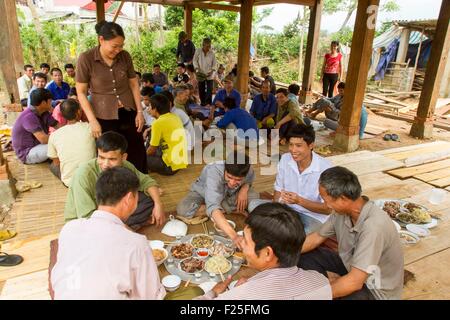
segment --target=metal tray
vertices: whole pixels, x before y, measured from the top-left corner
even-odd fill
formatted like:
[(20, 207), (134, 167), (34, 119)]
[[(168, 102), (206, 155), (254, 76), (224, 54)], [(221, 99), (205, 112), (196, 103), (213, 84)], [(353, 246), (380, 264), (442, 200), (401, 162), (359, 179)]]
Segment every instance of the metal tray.
[[(170, 274), (179, 276), (181, 280), (186, 281), (190, 280), (190, 283), (199, 284), (210, 281), (220, 282), (221, 280), (220, 274), (216, 274), (215, 277), (210, 277), (209, 273), (204, 270), (200, 272), (201, 277), (195, 277), (195, 275), (187, 273), (179, 269), (178, 264), (183, 259), (178, 259), (174, 258), (171, 254), (171, 249), (174, 245), (182, 243), (190, 243), (191, 238), (198, 234), (191, 234), (187, 235), (176, 241), (176, 244), (168, 245), (167, 250), (169, 254), (168, 258), (164, 261), (164, 265), (166, 269)], [(228, 272), (223, 274), (225, 278), (229, 275), (233, 275), (239, 271), (243, 262), (242, 259), (237, 259), (232, 257), (227, 258), (232, 264), (232, 269)], [(214, 235), (214, 240), (226, 244), (232, 243), (231, 240), (221, 236)], [(169, 259), (173, 259), (173, 264), (169, 263)], [(205, 259), (205, 263), (209, 258), (209, 257)]]

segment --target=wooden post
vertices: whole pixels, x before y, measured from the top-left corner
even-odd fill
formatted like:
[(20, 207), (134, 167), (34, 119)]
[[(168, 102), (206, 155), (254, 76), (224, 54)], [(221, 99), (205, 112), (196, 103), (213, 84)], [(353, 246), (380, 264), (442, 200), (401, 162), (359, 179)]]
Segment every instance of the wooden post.
[(416, 116), (410, 131), (410, 136), (421, 138), (431, 138), (433, 129), (433, 117), (437, 100), (439, 93), (439, 88), (448, 57), (450, 45), (450, 1), (442, 1), (434, 38), (432, 44), (430, 55), (425, 74), (424, 83), (421, 93)]
[(122, 0), (113, 18), (112, 22), (116, 22), (117, 19), (120, 13), (125, 2), (126, 1)]
[(323, 4), (323, 0), (317, 0), (314, 6), (310, 7), (310, 17), (307, 41), (307, 45), (305, 57), (305, 63), (303, 73), (303, 77), (300, 95), (299, 100), (302, 104), (310, 104), (312, 99), (312, 85), (314, 81), (317, 62), (318, 43), (320, 30), (320, 24)]
[(16, 2), (14, 1), (4, 1), (6, 9), (4, 17), (7, 20), (9, 29), (9, 34), (11, 41), (10, 43), (11, 45), (10, 49), (12, 53), (14, 60), (14, 66), (16, 73), (16, 77), (19, 77), (23, 72), (24, 61), (19, 30), (18, 17), (17, 19)]
[[(14, 35), (12, 30), (10, 28), (13, 23), (8, 20), (13, 19), (17, 19), (15, 8), (15, 2), (13, 7), (9, 1), (0, 1), (0, 12), (4, 12), (4, 17), (0, 19), (0, 43), (2, 44), (0, 47), (0, 59), (1, 71), (9, 98), (12, 104), (13, 102), (19, 103), (20, 101), (17, 83), (15, 65), (16, 61), (14, 56), (14, 52), (19, 49), (16, 41), (18, 34)], [(23, 64), (19, 69), (23, 71)]]
[(252, 12), (254, 0), (248, 0), (241, 3), (240, 18), (239, 40), (238, 51), (238, 74), (236, 86), (242, 97), (241, 102), (241, 107), (246, 105), (248, 96), (249, 67), (250, 55), (251, 36), (252, 24)]
[(96, 4), (96, 15), (97, 23), (105, 20), (105, 5), (104, 0), (95, 0)]
[(185, 4), (184, 9), (184, 30), (186, 33), (189, 39), (192, 39), (192, 8), (189, 4)]
[(339, 124), (334, 143), (335, 148), (348, 152), (355, 151), (359, 146), (359, 127), (361, 111), (362, 107), (370, 62), (373, 41), (375, 30), (376, 18), (379, 4), (379, 0), (359, 0), (358, 4), (352, 40), (352, 48), (349, 61), (345, 93), (343, 104), (340, 114)]
[(396, 62), (403, 63), (405, 63), (406, 58), (409, 45), (409, 41), (411, 32), (411, 29), (405, 27), (402, 31), (399, 46), (397, 55), (396, 60)]

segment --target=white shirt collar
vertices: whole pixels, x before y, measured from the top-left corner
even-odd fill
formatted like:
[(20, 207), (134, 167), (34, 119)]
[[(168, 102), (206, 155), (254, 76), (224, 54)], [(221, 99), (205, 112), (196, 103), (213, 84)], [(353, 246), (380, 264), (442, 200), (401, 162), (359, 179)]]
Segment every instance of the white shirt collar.
[(298, 172), (299, 175), (307, 174), (315, 172), (321, 172), (321, 169), (318, 156), (313, 150), (312, 152), (312, 160), (310, 165), (302, 172), (300, 172), (296, 161), (293, 159), (291, 154), (289, 154), (289, 165)]
[(95, 210), (91, 216), (91, 218), (101, 219), (112, 223), (124, 226), (125, 225), (123, 221), (120, 218), (113, 214), (109, 212), (101, 210)]

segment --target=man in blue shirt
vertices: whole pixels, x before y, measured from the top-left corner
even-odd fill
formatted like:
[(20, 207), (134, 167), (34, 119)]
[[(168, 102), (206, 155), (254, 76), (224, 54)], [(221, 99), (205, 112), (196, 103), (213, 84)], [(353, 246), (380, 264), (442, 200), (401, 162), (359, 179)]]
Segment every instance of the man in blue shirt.
[(70, 87), (68, 83), (64, 82), (63, 81), (63, 75), (61, 69), (57, 68), (52, 68), (51, 73), (51, 74), (53, 81), (48, 84), (47, 88), (51, 93), (53, 97), (52, 106), (56, 106), (59, 103), (68, 98), (69, 90), (70, 92)]
[(255, 140), (259, 137), (258, 133), (258, 129), (256, 121), (247, 111), (239, 107), (237, 107), (234, 98), (230, 97), (226, 97), (224, 102), (224, 106), (226, 111), (222, 119), (217, 123), (217, 127), (224, 129), (226, 128), (231, 129), (235, 129), (239, 130), (237, 133), (238, 138), (245, 139)]
[(225, 98), (230, 97), (234, 98), (235, 103), (236, 107), (240, 107), (241, 99), (240, 93), (233, 88), (233, 80), (231, 76), (227, 76), (223, 82), (224, 86), (224, 89), (219, 90), (216, 94), (212, 103), (213, 107), (214, 116), (216, 117), (225, 114), (225, 110), (224, 105)]
[(250, 110), (250, 114), (257, 120), (258, 127), (268, 129), (273, 128), (275, 123), (274, 118), (277, 112), (277, 105), (275, 96), (270, 92), (270, 81), (266, 80), (262, 82), (261, 90), (261, 94), (257, 94), (254, 99)]

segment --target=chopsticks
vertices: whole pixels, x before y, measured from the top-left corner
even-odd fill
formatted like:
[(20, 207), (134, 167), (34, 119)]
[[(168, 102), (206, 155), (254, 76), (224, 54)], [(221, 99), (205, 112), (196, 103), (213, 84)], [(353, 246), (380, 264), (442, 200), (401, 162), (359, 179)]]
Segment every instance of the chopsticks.
[(189, 278), (187, 282), (185, 283), (184, 287), (186, 288), (189, 284), (190, 283), (192, 278)]
[(225, 280), (224, 276), (220, 269), (218, 270), (221, 277), (222, 282), (226, 281)]
[(209, 231), (205, 222), (202, 222), (202, 226), (204, 230), (204, 233), (208, 235), (209, 233)]

